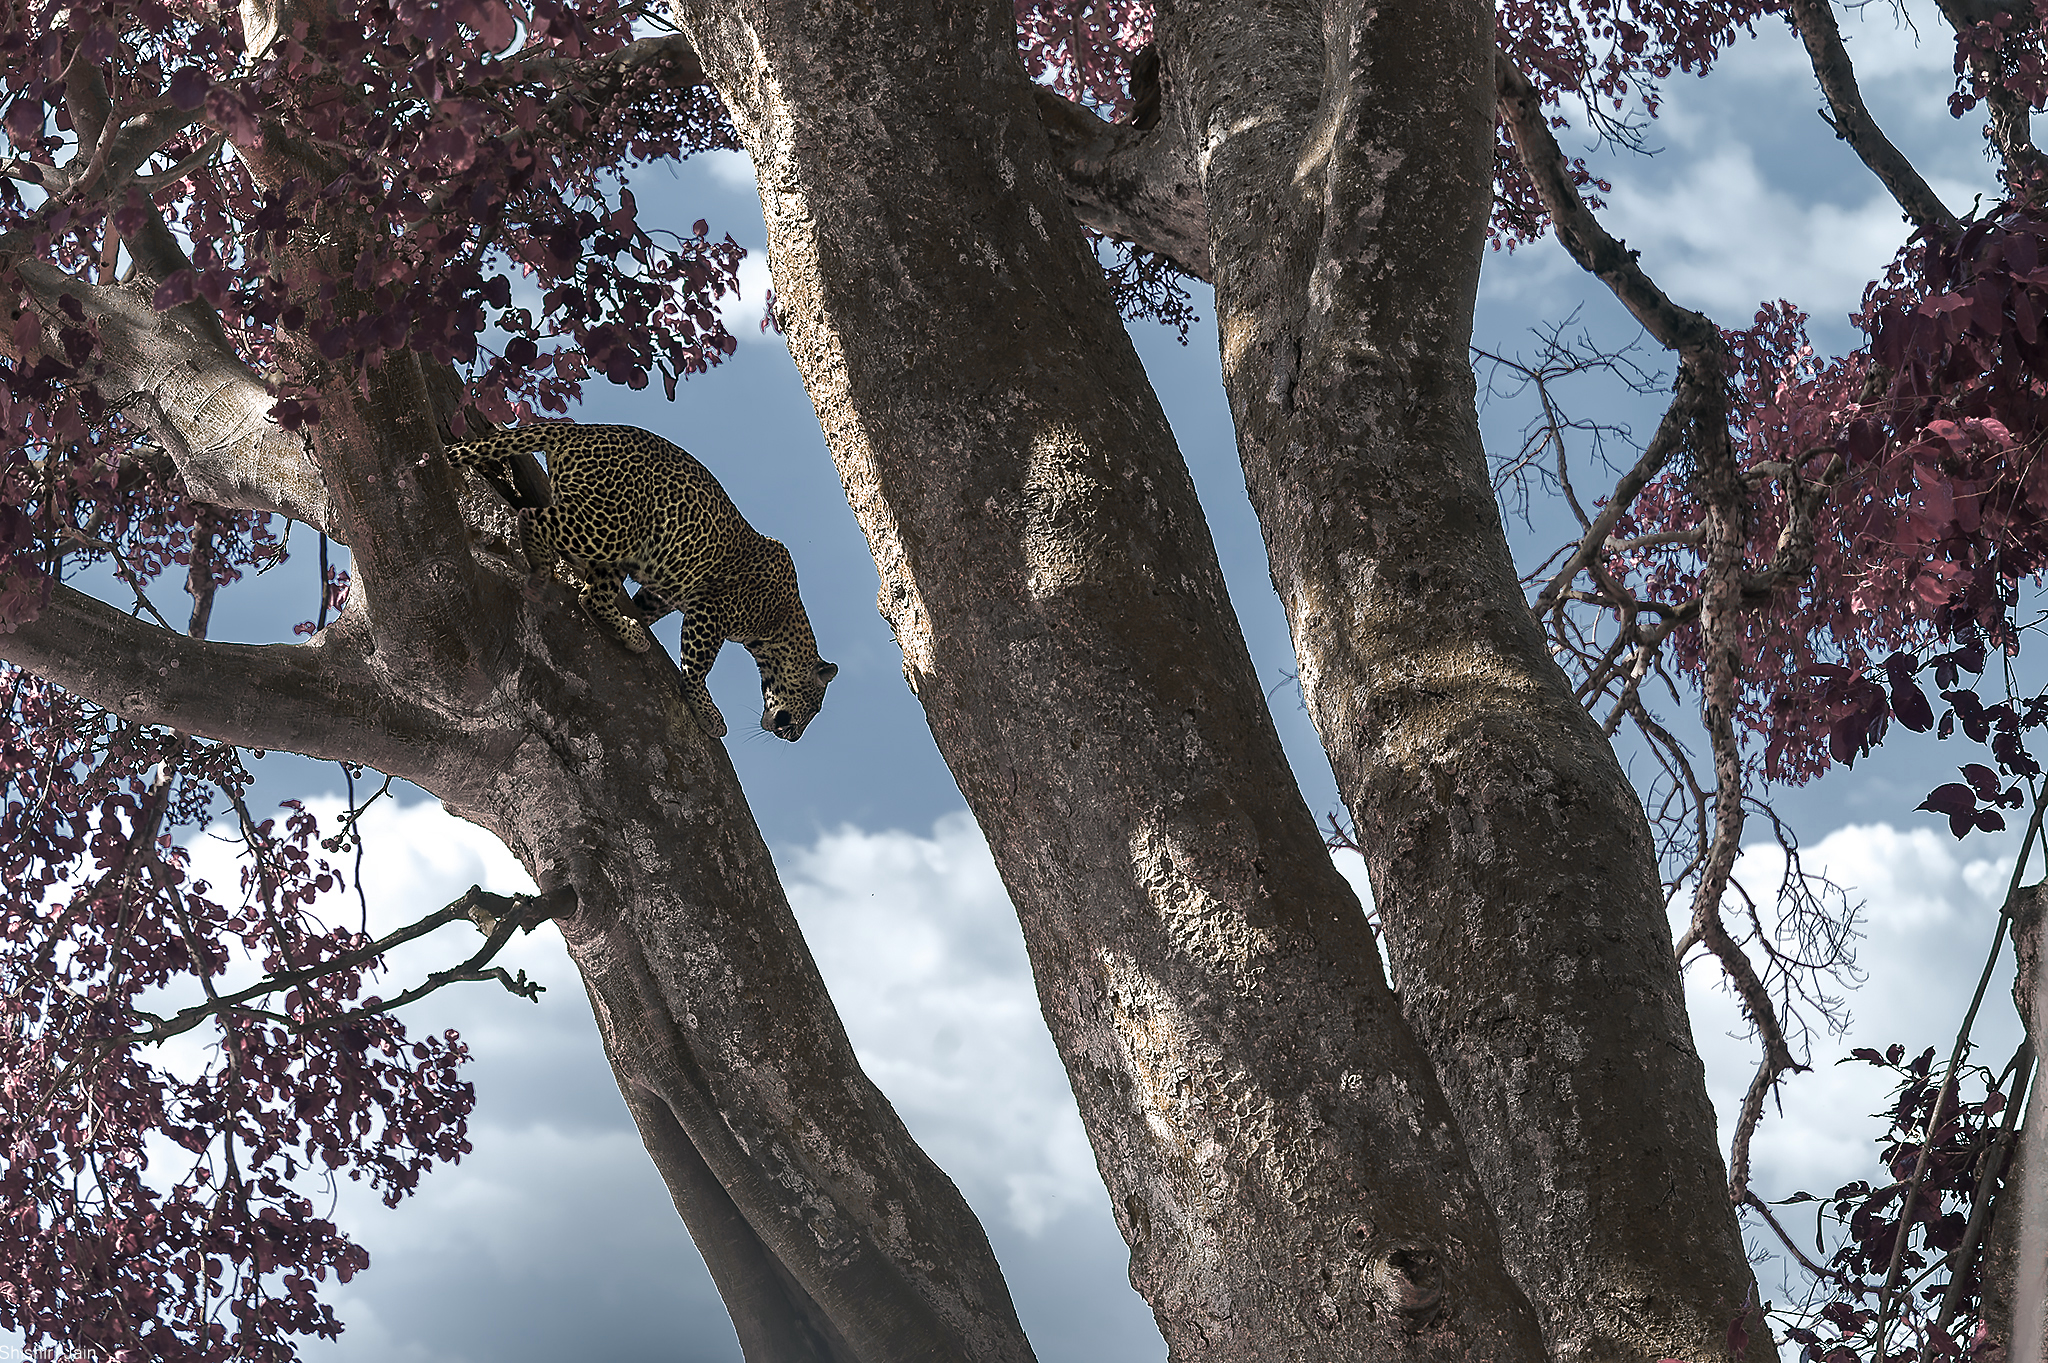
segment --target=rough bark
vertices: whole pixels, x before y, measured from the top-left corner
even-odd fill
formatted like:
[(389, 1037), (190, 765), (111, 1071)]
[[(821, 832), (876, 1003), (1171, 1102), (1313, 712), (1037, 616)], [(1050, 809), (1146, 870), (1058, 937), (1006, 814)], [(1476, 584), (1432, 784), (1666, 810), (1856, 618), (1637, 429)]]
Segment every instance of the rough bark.
[(134, 722), (156, 724), (243, 746), (286, 750), (321, 758), (367, 762), (383, 770), (422, 766), (443, 736), (443, 718), (419, 698), (385, 687), (369, 674), (368, 627), (359, 610), (345, 613), (304, 647), (225, 644), (171, 633), (67, 586), (56, 585), (39, 617), (0, 637), (0, 656)]
[(679, 0), (675, 12), (731, 112), (760, 178), (780, 317), (882, 575), (881, 600), (941, 750), (985, 832), (1023, 925), (1045, 1014), (1066, 1062), (1133, 1265), (1176, 1359), (1532, 1358), (1541, 1350), (1532, 1315), (1500, 1264), (1493, 1226), (1432, 1073), (1386, 986), (1358, 902), (1335, 871), (1287, 771), (1183, 463), (1066, 205), (1004, 3), (820, 6), (798, 0)]
[(1192, 155), (1177, 123), (1166, 123), (1147, 129), (1106, 122), (1089, 110), (1040, 86), (1032, 91), (1071, 209), (1083, 224), (1168, 258), (1185, 271), (1206, 281), (1211, 277), (1205, 208)]
[(983, 1232), (953, 1185), (913, 1143), (891, 1107), (861, 1072), (799, 932), (721, 744), (704, 738), (685, 710), (672, 664), (657, 655), (648, 670), (594, 625), (572, 619), (573, 637), (549, 641), (546, 666), (521, 670), (519, 746), (447, 772), (433, 789), (455, 810), (501, 836), (544, 887), (573, 883), (579, 910), (561, 924), (641, 1133), (733, 1309), (751, 1360), (964, 1360), (1023, 1363), (1032, 1356)]
[(280, 427), (266, 415), (276, 400), (231, 347), (201, 300), (161, 313), (151, 305), (152, 279), (125, 286), (92, 288), (42, 261), (16, 261), (15, 270), (52, 326), (56, 325), (60, 298), (75, 297), (100, 336), (101, 386), (137, 426), (149, 432), (174, 459), (191, 497), (225, 508), (278, 513), (341, 538), (329, 512), (327, 492), (304, 441)]
[(1183, 0), (1163, 7), (1157, 35), (1171, 81), (1168, 112), (1201, 155), (1224, 369), (1247, 480), (1294, 636), (1304, 693), (1364, 847), (1404, 1009), (1434, 1060), (1500, 1221), (1505, 1248), (1559, 1358), (1717, 1357), (1751, 1286), (1674, 962), (1648, 827), (1612, 752), (1550, 661), (1515, 580), (1479, 437), (1467, 349), (1492, 178), (1493, 16), (1486, 3), (1285, 5)]
[[(679, 0), (678, 8), (760, 171), (781, 315), (883, 577), (882, 601), (942, 750), (992, 842), (1143, 1291), (1179, 1359), (1537, 1358), (1545, 1327), (1561, 1355), (1714, 1357), (1746, 1284), (1634, 796), (1545, 658), (1514, 585), (1479, 449), (1465, 352), (1489, 165), (1491, 19), (1479, 5), (1183, 10), (1163, 16), (1173, 124), (1132, 139), (1052, 115), (1066, 164), (1136, 231), (1193, 236), (1182, 148), (1196, 149), (1228, 383), (1308, 693), (1369, 850), (1405, 999), (1387, 990), (1371, 934), (1293, 788), (1183, 464), (1070, 214), (1038, 96), (1022, 78), (1006, 2), (847, 7), (796, 0)], [(0, 641), (0, 651), (129, 716), (236, 741), (363, 760), (416, 782), (505, 839), (545, 887), (574, 886), (579, 910), (563, 925), (632, 1111), (757, 1360), (1028, 1359), (1029, 1353), (980, 1228), (854, 1064), (720, 749), (690, 727), (664, 658), (628, 656), (552, 591), (525, 602), (499, 532), (471, 544), (430, 418), (442, 391), (418, 368), (330, 377), (331, 418), (292, 457), (205, 326), (143, 316), (131, 295), (78, 285), (123, 346), (105, 379), (220, 504), (289, 511), (355, 545), (358, 602), (311, 646), (214, 655), (210, 694), (136, 664), (171, 645), (59, 592), (48, 617)], [(191, 386), (177, 364), (215, 365), (218, 387)]]

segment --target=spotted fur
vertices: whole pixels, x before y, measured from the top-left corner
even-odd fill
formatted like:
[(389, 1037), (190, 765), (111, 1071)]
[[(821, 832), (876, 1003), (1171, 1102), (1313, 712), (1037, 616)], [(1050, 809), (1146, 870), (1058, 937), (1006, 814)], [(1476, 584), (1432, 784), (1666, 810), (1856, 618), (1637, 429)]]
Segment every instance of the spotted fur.
[[(655, 434), (629, 426), (559, 423), (500, 431), (447, 449), (452, 462), (482, 471), (502, 491), (516, 488), (512, 457), (538, 450), (547, 452), (553, 504), (519, 510), (529, 565), (538, 574), (553, 572), (576, 586), (581, 600), (634, 652), (652, 647), (646, 625), (677, 609), (685, 615), (678, 659), (685, 699), (713, 737), (728, 732), (706, 686), (706, 677), (724, 641), (737, 641), (756, 658), (763, 684), (762, 729), (794, 742), (817, 713), (837, 666), (820, 658), (787, 549), (751, 528), (711, 473), (686, 451)], [(620, 589), (628, 574), (643, 585), (629, 603)]]

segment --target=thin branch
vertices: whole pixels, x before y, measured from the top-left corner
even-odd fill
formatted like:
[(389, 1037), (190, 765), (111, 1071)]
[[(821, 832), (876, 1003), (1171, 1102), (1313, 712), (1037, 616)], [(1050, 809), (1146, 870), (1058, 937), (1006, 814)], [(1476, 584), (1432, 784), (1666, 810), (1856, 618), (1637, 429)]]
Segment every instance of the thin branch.
[(1848, 51), (1843, 42), (1831, 0), (1790, 0), (1788, 18), (1804, 42), (1816, 77), (1833, 113), (1832, 124), (1838, 138), (1847, 142), (1915, 224), (1930, 236), (1949, 237), (1958, 231), (1958, 221), (1909, 160), (1883, 133), (1863, 102)]
[(1539, 619), (1555, 608), (1567, 587), (1600, 554), (1612, 533), (1642, 491), (1683, 445), (1693, 417), (1691, 395), (1681, 387), (1637, 463), (1619, 480), (1610, 499), (1583, 534), (1577, 549), (1546, 585), (1530, 609)]
[(1992, 1192), (2004, 1170), (2018, 1118), (2025, 1105), (2033, 1069), (2034, 1053), (2031, 1040), (2023, 1040), (2011, 1070), (2017, 1076), (1996, 1139), (1987, 1153), (1974, 1194), (1972, 1209), (1962, 1244), (1952, 1253), (1952, 1275), (1940, 1304), (1934, 1329), (1945, 1333), (1959, 1308), (1969, 1271), (1994, 1212)]
[(1825, 1267), (1816, 1263), (1807, 1256), (1774, 1215), (1767, 1204), (1753, 1192), (1747, 1192), (1743, 1204), (1758, 1212), (1785, 1247), (1806, 1270), (1816, 1278), (1835, 1282), (1846, 1287), (1852, 1285), (1849, 1279), (1838, 1270)]
[(106, 554), (113, 560), (118, 578), (129, 587), (136, 600), (137, 609), (148, 613), (162, 629), (169, 630), (172, 626), (148, 598), (139, 579), (116, 544), (99, 538), (83, 530), (66, 526), (62, 536), (63, 540), (89, 550)]
[(1896, 1290), (1912, 1219), (1911, 1210), (1923, 1184), (1935, 1143), (1933, 1126), (1953, 1095), (1974, 1022), (2013, 921), (2015, 899), (2043, 827), (2044, 815), (2048, 815), (2048, 785), (2035, 792), (2033, 812), (2012, 870), (1996, 930), (1973, 997), (1958, 1030), (1942, 1084), (1929, 1117), (1929, 1124), (1910, 1182), (1883, 1287), (1874, 1339), (1884, 1340), (1897, 1297)]
[[(497, 978), (528, 998), (538, 986), (518, 987), (500, 970), (481, 970), (520, 928), (529, 932), (540, 923), (575, 912), (576, 896), (572, 886), (562, 885), (544, 895), (499, 896), (474, 886), (457, 900), (377, 940), (306, 967), (273, 973), (244, 989), (210, 998), (165, 1018), (138, 1010), (134, 1015), (150, 1024), (112, 1039), (122, 1044), (160, 1042), (193, 1029), (208, 1019), (238, 1010), (238, 1006), (282, 990), (289, 990), (373, 961), (394, 949), (457, 921), (470, 921), (488, 936), (485, 945), (461, 965), (429, 975), (427, 980), (395, 998), (328, 1017), (285, 1019), (302, 1028), (342, 1025), (402, 1006), (453, 981)], [(519, 985), (526, 985), (521, 971)]]
[(205, 503), (194, 507), (195, 513), (186, 589), (193, 602), (187, 632), (193, 638), (204, 639), (208, 632), (217, 586), (214, 570), (215, 539), (219, 520), (217, 512)]
[(216, 134), (201, 143), (195, 150), (165, 170), (130, 177), (123, 187), (139, 189), (146, 196), (177, 184), (214, 158), (226, 144), (225, 136)]
[(1719, 348), (1719, 330), (1706, 316), (1674, 303), (1636, 264), (1636, 255), (1600, 225), (1571, 181), (1568, 161), (1554, 138), (1538, 91), (1504, 51), (1497, 51), (1494, 66), (1498, 112), (1549, 214), (1560, 243), (1583, 269), (1600, 278), (1661, 345), (1685, 355), (1699, 355)]
[[(2039, 193), (2038, 181), (2048, 167), (2031, 138), (2031, 110), (2027, 100), (2004, 85), (2005, 63), (2001, 56), (1988, 59), (1979, 56), (1972, 59), (1973, 74), (1983, 83), (1989, 114), (1987, 131), (2002, 163), (2003, 178), (2014, 193)], [(1959, 35), (1981, 23), (1989, 23), (2001, 13), (2030, 18), (2031, 5), (2002, 3), (1998, 0), (1937, 0), (1944, 16)]]

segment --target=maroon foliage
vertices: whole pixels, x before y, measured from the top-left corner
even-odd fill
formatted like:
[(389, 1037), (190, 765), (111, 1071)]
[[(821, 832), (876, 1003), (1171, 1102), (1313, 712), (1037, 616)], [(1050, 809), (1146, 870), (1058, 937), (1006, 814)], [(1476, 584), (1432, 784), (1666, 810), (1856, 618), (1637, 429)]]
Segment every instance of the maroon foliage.
[(321, 925), (313, 909), (342, 879), (322, 856), (314, 817), (294, 805), (284, 825), (242, 823), (249, 862), (236, 895), (192, 878), (177, 834), (203, 827), (222, 791), (239, 810), (247, 778), (236, 751), (127, 725), (28, 675), (9, 668), (0, 679), (0, 764), (8, 778), (0, 834), (0, 1122), (0, 1323), (28, 1338), (97, 1348), (124, 1359), (194, 1360), (262, 1356), (291, 1334), (335, 1335), (340, 1328), (313, 1286), (364, 1268), (368, 1256), (315, 1211), (308, 1193), (337, 1173), (369, 1182), (395, 1204), (433, 1163), (460, 1158), (473, 1091), (454, 1076), (467, 1051), (453, 1035), (410, 1041), (395, 1018), (364, 1012), (368, 962), (330, 968), (366, 940), (353, 929)]
[[(1979, 1336), (1983, 1284), (1975, 1257), (1964, 1259), (1959, 1273), (1953, 1253), (1963, 1246), (2005, 1168), (2012, 1146), (2008, 1094), (2013, 1075), (1995, 1076), (1980, 1068), (1969, 1072), (1980, 1097), (1964, 1102), (1935, 1067), (1932, 1047), (1909, 1062), (1896, 1043), (1883, 1052), (1858, 1047), (1850, 1058), (1897, 1075), (1894, 1103), (1880, 1116), (1889, 1122), (1878, 1148), (1884, 1179), (1850, 1181), (1825, 1198), (1801, 1191), (1782, 1205), (1817, 1204), (1817, 1238), (1834, 1244), (1823, 1280), (1827, 1290), (1783, 1333), (1801, 1348), (1802, 1363), (1857, 1363), (1881, 1355), (1889, 1363), (1962, 1357)], [(1876, 1348), (1883, 1285), (1897, 1252), (1907, 1281), (1916, 1285), (1891, 1312), (1886, 1348)]]
[[(685, 43), (634, 34), (636, 9), (475, 0), (337, 8), (323, 27), (251, 35), (234, 7), (108, 0), (57, 7), (0, 4), (0, 285), (10, 316), (0, 354), (0, 631), (34, 619), (58, 579), (111, 573), (120, 596), (172, 629), (150, 597), (166, 573), (181, 572), (202, 634), (215, 591), (284, 557), (273, 519), (197, 503), (137, 412), (110, 403), (107, 300), (140, 299), (210, 338), (270, 384), (271, 419), (299, 431), (378, 368), (408, 356), (467, 385), (446, 404), (451, 428), (566, 410), (590, 375), (634, 387), (703, 370), (735, 349), (715, 310), (744, 253), (700, 220), (686, 237), (648, 229), (618, 175), (630, 164), (734, 143)], [(323, 843), (310, 813), (291, 806), (280, 823), (251, 816), (239, 752), (116, 718), (24, 672), (0, 669), (0, 1328), (133, 1360), (288, 1356), (292, 1337), (340, 1330), (318, 1287), (368, 1260), (310, 1199), (340, 1173), (399, 1201), (434, 1163), (460, 1158), (472, 1093), (455, 1075), (467, 1052), (455, 1036), (411, 1038), (368, 987), (379, 958), (357, 927), (324, 923), (317, 911), (344, 883), (325, 855), (347, 847), (353, 829)], [(239, 829), (245, 871), (235, 893), (194, 879), (184, 842), (225, 812)], [(346, 572), (326, 583), (319, 624), (346, 602)]]

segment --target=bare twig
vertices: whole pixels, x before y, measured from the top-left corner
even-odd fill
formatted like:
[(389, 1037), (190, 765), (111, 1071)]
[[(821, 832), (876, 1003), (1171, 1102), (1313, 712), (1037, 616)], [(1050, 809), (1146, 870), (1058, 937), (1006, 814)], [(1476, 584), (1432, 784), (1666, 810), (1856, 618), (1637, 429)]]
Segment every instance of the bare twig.
[(440, 909), (381, 938), (306, 967), (274, 973), (232, 994), (218, 995), (166, 1017), (139, 1011), (134, 1015), (148, 1025), (112, 1039), (122, 1045), (163, 1041), (269, 994), (302, 986), (334, 973), (368, 963), (402, 945), (458, 921), (470, 921), (488, 936), (483, 948), (458, 966), (430, 974), (424, 982), (390, 1000), (330, 1016), (283, 1019), (298, 1029), (341, 1025), (399, 1007), (454, 981), (498, 978), (515, 992), (531, 998), (538, 987), (514, 982), (502, 969), (482, 970), (519, 928), (530, 931), (544, 921), (573, 912), (576, 900), (574, 889), (565, 885), (545, 895), (496, 896), (474, 885), (464, 895)]
[(1851, 1281), (1839, 1271), (1817, 1264), (1806, 1255), (1770, 1210), (1770, 1206), (1753, 1192), (1747, 1192), (1743, 1204), (1758, 1212), (1786, 1248), (1805, 1269), (1815, 1277), (1835, 1282), (1844, 1287), (1852, 1286)]

